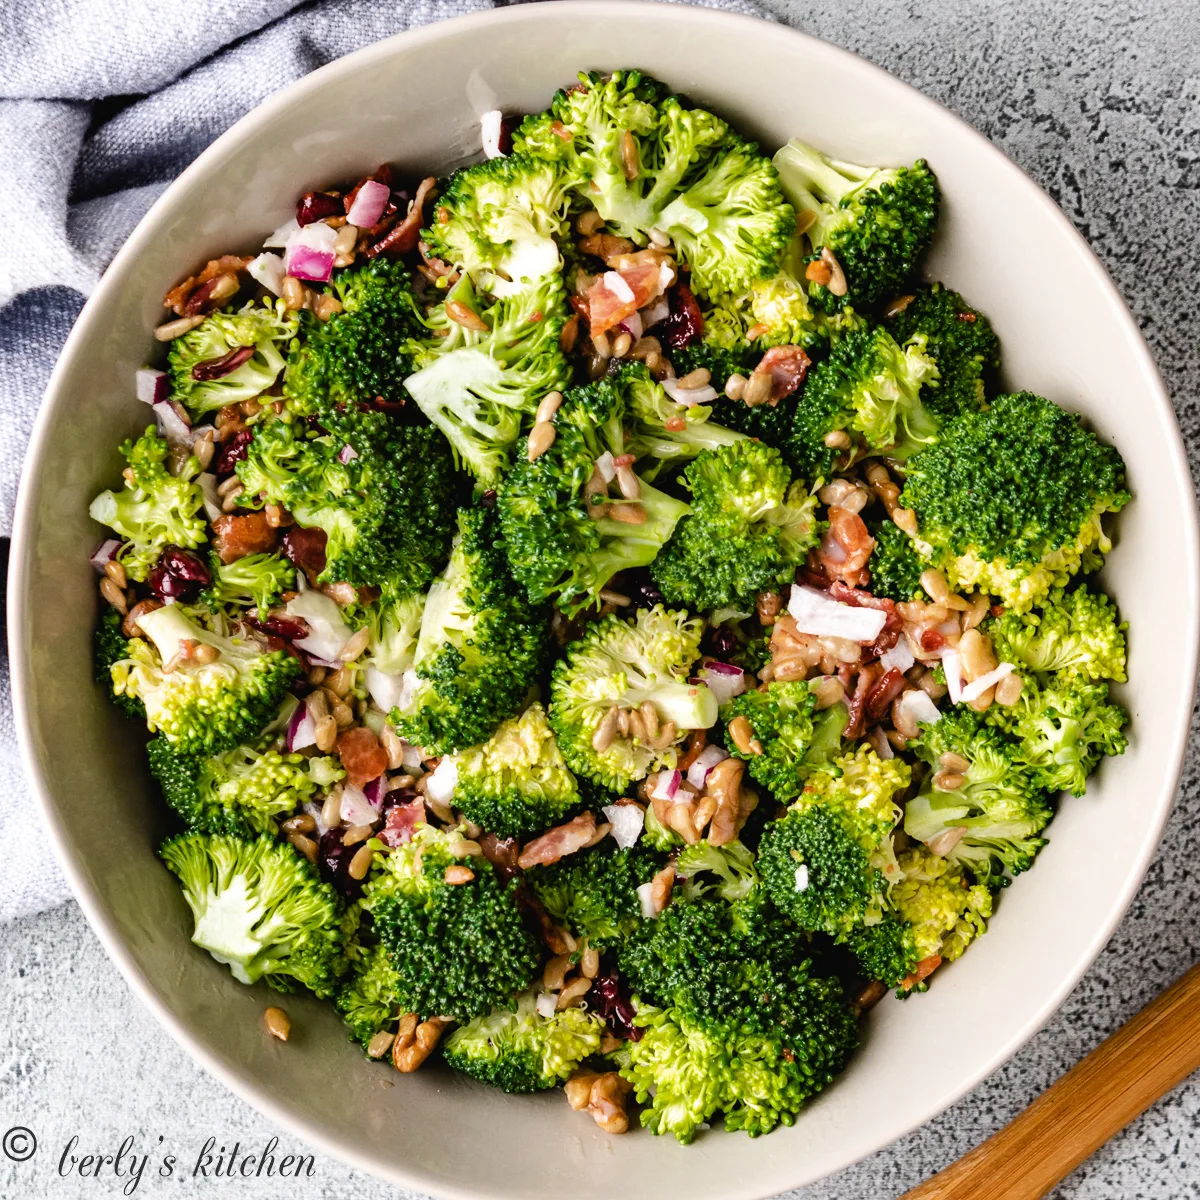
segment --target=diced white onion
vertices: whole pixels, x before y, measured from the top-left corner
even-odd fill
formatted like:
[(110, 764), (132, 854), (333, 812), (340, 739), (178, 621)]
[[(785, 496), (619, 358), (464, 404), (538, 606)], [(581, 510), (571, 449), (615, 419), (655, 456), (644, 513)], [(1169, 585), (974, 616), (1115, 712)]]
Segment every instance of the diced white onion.
[(659, 773), (650, 794), (651, 798), (669, 802), (673, 800), (679, 787), (682, 777), (678, 770), (665, 770)]
[(998, 667), (975, 680), (963, 688), (961, 696), (962, 702), (967, 703), (976, 699), (1008, 675), (1015, 669), (1013, 664), (1008, 662), (1000, 662)]
[(715, 402), (719, 397), (717, 391), (710, 385), (692, 388), (682, 388), (676, 379), (665, 379), (661, 381), (664, 390), (673, 400), (688, 407)]
[(801, 864), (795, 869), (795, 892), (802, 892), (808, 889), (809, 883), (809, 871), (807, 865)]
[(434, 801), (443, 802), (449, 801), (453, 796), (457, 783), (458, 773), (457, 760), (452, 756), (447, 756), (442, 758), (435, 770), (429, 775), (427, 785), (427, 793)]
[(378, 814), (367, 799), (363, 790), (346, 783), (342, 789), (340, 805), (340, 815), (343, 821), (351, 825), (371, 824), (378, 819)]
[(917, 724), (932, 724), (941, 719), (942, 713), (929, 695), (920, 688), (915, 688), (904, 692), (898, 702), (900, 708)]
[(283, 258), (275, 253), (265, 252), (260, 254), (247, 265), (247, 272), (262, 286), (277, 296), (281, 295), (285, 273)]
[(942, 650), (941, 659), (951, 702), (955, 704), (962, 702), (963, 696), (963, 682), (958, 652), (950, 646)]
[(666, 262), (661, 262), (659, 268), (659, 277), (658, 282), (660, 290), (664, 292), (675, 282), (675, 270)]
[(877, 755), (882, 760), (892, 760), (895, 756), (893, 748), (881, 726), (877, 726), (868, 734), (866, 739)]
[(798, 631), (815, 636), (838, 636), (864, 644), (872, 643), (882, 630), (888, 615), (880, 609), (854, 607), (831, 599), (817, 590), (793, 584), (787, 609), (795, 619)]
[(653, 889), (653, 882), (649, 882), (636, 888), (642, 919), (654, 919), (660, 914), (652, 895)]
[(287, 615), (301, 618), (308, 627), (310, 633), (303, 638), (295, 640), (294, 645), (308, 655), (329, 662), (337, 661), (340, 653), (353, 634), (343, 619), (339, 606), (328, 596), (316, 590), (308, 590), (292, 598), (286, 606)]
[(290, 238), (301, 228), (294, 216), (273, 232), (263, 243), (264, 248), (282, 248), (286, 246)]
[(726, 663), (710, 663), (699, 672), (721, 707), (746, 690), (746, 673), (740, 668)]
[(174, 401), (167, 400), (154, 403), (152, 407), (159, 430), (171, 445), (192, 447), (193, 441), (191, 426), (181, 405)]
[(197, 483), (202, 493), (205, 512), (209, 520), (215, 520), (224, 514), (221, 505), (221, 498), (218, 493), (218, 480), (216, 475), (208, 471), (197, 476)]
[(625, 849), (635, 845), (641, 834), (644, 823), (644, 811), (640, 806), (631, 804), (604, 806), (602, 810), (611, 827), (610, 831), (619, 848)]
[(617, 271), (606, 271), (603, 276), (603, 283), (612, 294), (623, 303), (633, 303), (635, 299), (635, 294), (627, 281)]
[(614, 457), (611, 452), (607, 451), (595, 460), (595, 466), (606, 483), (610, 482), (615, 478), (616, 472)]
[(908, 671), (915, 664), (915, 658), (905, 638), (900, 638), (895, 646), (880, 656), (880, 664), (885, 670), (897, 669), (903, 673)]
[(551, 993), (539, 993), (535, 1002), (535, 1007), (537, 1014), (541, 1017), (548, 1019), (555, 1015), (557, 1004), (557, 997)]
[(640, 314), (643, 330), (649, 329), (656, 324), (666, 319), (670, 314), (670, 305), (666, 297), (659, 297), (651, 304), (640, 310)]
[(640, 312), (636, 312), (622, 320), (619, 324), (618, 328), (624, 329), (635, 341), (639, 339), (644, 332), (642, 316)]
[[(419, 748), (404, 741), (402, 747), (402, 765), (407, 771), (421, 773), (424, 769), (423, 759)], [(412, 677), (415, 678), (415, 672)]]
[(689, 767), (687, 773), (687, 782), (699, 792), (703, 791), (709, 772), (720, 762), (729, 757), (729, 753), (719, 746), (710, 744), (700, 753)]
[(482, 148), (486, 158), (493, 159), (503, 156), (500, 145), (503, 115), (499, 109), (494, 109), (482, 114), (480, 120)]
[(389, 712), (394, 708), (405, 708), (409, 699), (411, 690), (403, 673), (395, 674), (388, 674), (372, 666), (368, 666), (365, 675), (365, 682), (368, 693), (376, 705), (385, 712)]

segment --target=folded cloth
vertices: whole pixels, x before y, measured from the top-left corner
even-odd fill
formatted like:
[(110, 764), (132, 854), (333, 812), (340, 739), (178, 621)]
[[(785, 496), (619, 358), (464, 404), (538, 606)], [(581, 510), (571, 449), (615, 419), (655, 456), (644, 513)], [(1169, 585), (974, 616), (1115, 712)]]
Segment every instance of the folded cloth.
[[(272, 92), (346, 53), (411, 27), (493, 7), (489, 0), (215, 0), (190, 4), (169, 0), (44, 0), (37, 4), (0, 4), (0, 191), (7, 211), (0, 225), (0, 538), (10, 535), (18, 476), (32, 420), (57, 354), (83, 302), (112, 256), (165, 186), (215, 138)], [(0, 718), (0, 783), (6, 800), (0, 807), (0, 922), (50, 907), (67, 898), (66, 886), (45, 846), (20, 770), (9, 701), (6, 652), (0, 651), (4, 679)], [(764, 16), (750, 0), (700, 0), (710, 6)]]

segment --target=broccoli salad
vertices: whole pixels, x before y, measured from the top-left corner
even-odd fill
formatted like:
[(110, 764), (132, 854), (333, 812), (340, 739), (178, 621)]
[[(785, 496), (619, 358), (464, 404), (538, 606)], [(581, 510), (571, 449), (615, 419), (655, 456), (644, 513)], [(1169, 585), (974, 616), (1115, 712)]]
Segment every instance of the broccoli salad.
[[(754, 1136), (787, 1124), (845, 1068), (875, 1002), (922, 993), (985, 931), (1004, 888), (1034, 863), (1063, 794), (1079, 797), (1102, 757), (1124, 752), (1126, 715), (1108, 690), (1125, 679), (1125, 624), (1094, 578), (1111, 546), (1104, 518), (1129, 502), (1121, 456), (1052, 399), (999, 388), (1000, 344), (986, 316), (922, 270), (940, 208), (931, 166), (859, 167), (793, 140), (772, 155), (638, 70), (581, 76), (538, 115), (483, 118), (485, 160), (442, 179), (405, 180), (384, 166), (349, 186), (309, 192), (259, 253), (215, 258), (165, 295), (164, 360), (135, 379), (153, 423), (123, 445), (123, 478), (89, 510), (108, 533), (93, 557), (104, 609), (95, 637), (98, 676), (117, 705), (147, 726), (149, 766), (179, 827), (160, 852), (194, 918), (193, 941), (244, 982), (331, 999), (366, 1056), (406, 1073), (433, 1061), (510, 1093), (555, 1088), (609, 1134), (640, 1125), (687, 1143), (716, 1121)], [(286, 1039), (287, 1015), (272, 1006), (266, 1028)]]

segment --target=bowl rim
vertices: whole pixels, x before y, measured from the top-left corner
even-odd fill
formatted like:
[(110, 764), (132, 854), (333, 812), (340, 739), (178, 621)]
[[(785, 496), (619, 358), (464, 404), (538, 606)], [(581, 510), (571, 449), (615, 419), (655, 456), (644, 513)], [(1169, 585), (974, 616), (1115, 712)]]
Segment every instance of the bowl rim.
[[(30, 436), (15, 507), (7, 591), (11, 688), (21, 760), (62, 870), (93, 931), (135, 995), (190, 1057), (234, 1094), (294, 1136), (358, 1171), (450, 1200), (478, 1200), (479, 1193), (405, 1164), (384, 1164), (310, 1125), (260, 1086), (231, 1072), (155, 993), (69, 851), (62, 819), (36, 756), (26, 696), (33, 684), (26, 643), (16, 632), (25, 626), (28, 603), (26, 582), (36, 521), (34, 465), (43, 461), (63, 401), (62, 380), (110, 295), (118, 290), (124, 263), (136, 256), (155, 235), (160, 213), (221, 163), (227, 151), (260, 127), (270, 124), (294, 97), (394, 54), (398, 48), (439, 41), (449, 32), (481, 26), (511, 26), (540, 20), (556, 0), (539, 1), (440, 20), (395, 34), (332, 61), (271, 94), (229, 127), (167, 186), (117, 252), (74, 323), (48, 382)], [(647, 3), (643, 0), (575, 0), (571, 8), (581, 19), (634, 18), (649, 11), (682, 26), (706, 26), (715, 34), (730, 26), (751, 26), (803, 45), (805, 54), (851, 63), (854, 70), (879, 75), (917, 95), (975, 140), (981, 154), (994, 156), (1013, 183), (1035, 199), (1048, 222), (1056, 222), (1130, 337), (1130, 353), (1147, 379), (1147, 401), (1165, 408), (1171, 419), (1162, 461), (1190, 497), (1192, 480), (1178, 418), (1140, 328), (1104, 265), (1060, 208), (1030, 176), (981, 133), (938, 100), (859, 55), (804, 32), (751, 15), (684, 3)], [(1172, 717), (1170, 769), (1165, 773), (1155, 819), (1148, 826), (1134, 866), (1085, 950), (1036, 1013), (978, 1069), (939, 1102), (910, 1115), (888, 1141), (852, 1161), (880, 1151), (942, 1113), (1008, 1060), (1048, 1022), (1092, 965), (1127, 912), (1159, 846), (1178, 791), (1190, 727), (1190, 705)], [(1182, 551), (1189, 590), (1187, 609), (1193, 615), (1183, 654), (1174, 664), (1195, 687), (1200, 644), (1200, 527), (1194, 502), (1182, 517), (1188, 534)], [(727, 1200), (757, 1200), (770, 1196), (745, 1177), (727, 1187)]]

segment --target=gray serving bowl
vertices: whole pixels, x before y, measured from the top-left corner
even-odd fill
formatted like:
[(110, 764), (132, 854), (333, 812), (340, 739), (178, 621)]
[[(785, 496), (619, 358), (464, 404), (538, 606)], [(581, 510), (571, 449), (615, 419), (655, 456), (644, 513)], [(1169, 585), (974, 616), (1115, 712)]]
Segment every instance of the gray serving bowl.
[[(1101, 266), (1056, 206), (995, 148), (940, 106), (853, 55), (767, 22), (692, 7), (589, 2), (511, 7), (406, 33), (329, 65), (266, 101), (202, 154), (163, 195), (120, 251), (74, 328), (47, 391), (26, 462), (10, 563), (9, 612), (14, 694), (27, 769), (69, 880), (97, 934), (137, 994), (198, 1061), (249, 1102), (319, 1148), (373, 1174), (445, 1197), (734, 1199), (765, 1196), (816, 1179), (874, 1151), (939, 1112), (1004, 1061), (1049, 1018), (1103, 946), (1127, 907), (1155, 850), (1176, 789), (1188, 726), (1198, 650), (1197, 525), (1191, 482), (1171, 406), (1137, 326)], [(931, 161), (946, 193), (945, 214), (930, 268), (991, 316), (1003, 342), (1006, 380), (1079, 411), (1124, 454), (1136, 502), (1121, 516), (1105, 579), (1131, 626), (1130, 682), (1119, 691), (1134, 718), (1129, 753), (1105, 764), (1084, 798), (1066, 800), (1036, 869), (1003, 895), (989, 933), (962, 961), (940, 971), (929, 994), (876, 1008), (852, 1066), (794, 1125), (757, 1140), (713, 1131), (687, 1149), (640, 1131), (610, 1139), (556, 1093), (510, 1098), (435, 1068), (404, 1077), (362, 1059), (329, 1005), (291, 997), (294, 1039), (284, 1046), (263, 1034), (264, 987), (245, 988), (189, 941), (190, 921), (173, 880), (154, 855), (165, 821), (143, 765), (140, 731), (110, 706), (92, 679), (90, 640), (98, 598), (88, 557), (99, 537), (86, 506), (120, 471), (116, 445), (148, 422), (133, 392), (134, 371), (153, 355), (162, 292), (212, 255), (252, 247), (291, 214), (297, 194), (391, 161), (415, 172), (444, 171), (477, 156), (479, 112), (538, 110), (576, 71), (635, 65), (663, 78), (773, 147), (797, 134), (847, 159), (869, 162)]]

